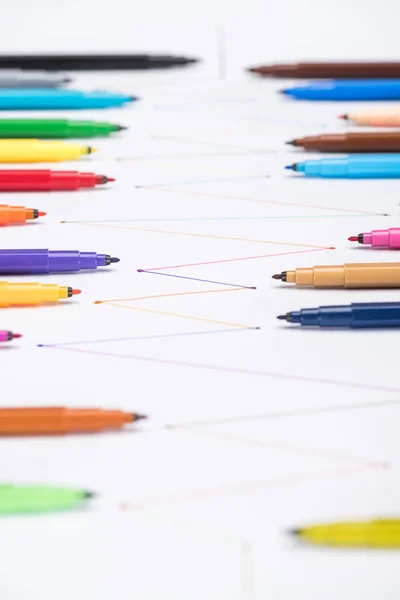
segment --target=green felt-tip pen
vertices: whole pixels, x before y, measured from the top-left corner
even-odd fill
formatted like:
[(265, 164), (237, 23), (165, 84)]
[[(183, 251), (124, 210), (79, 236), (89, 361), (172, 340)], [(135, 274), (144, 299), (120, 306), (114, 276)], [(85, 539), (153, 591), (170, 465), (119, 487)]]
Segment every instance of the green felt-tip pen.
[(81, 506), (85, 500), (94, 496), (93, 492), (82, 491), (66, 488), (62, 488), (44, 485), (28, 486), (0, 485), (0, 516), (5, 515), (32, 513), (43, 513), (66, 510), (72, 510)]
[(113, 133), (126, 129), (126, 127), (103, 122), (57, 119), (0, 119), (0, 138), (12, 139), (19, 138), (26, 139), (30, 138), (39, 139), (91, 138), (94, 137), (107, 136)]

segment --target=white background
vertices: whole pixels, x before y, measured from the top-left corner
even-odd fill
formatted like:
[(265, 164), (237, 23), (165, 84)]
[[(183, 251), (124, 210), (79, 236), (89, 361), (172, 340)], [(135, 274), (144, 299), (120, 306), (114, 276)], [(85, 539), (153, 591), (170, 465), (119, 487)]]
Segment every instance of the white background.
[[(258, 80), (242, 70), (249, 65), (294, 59), (399, 58), (397, 2), (219, 2), (44, 2), (5, 3), (1, 10), (0, 52), (149, 51), (193, 55), (204, 59), (201, 65), (186, 70), (77, 75), (74, 88), (106, 88), (139, 95), (142, 101), (126, 109), (78, 114), (79, 118), (96, 118), (129, 125), (128, 133), (96, 141), (97, 155), (59, 168), (89, 170), (117, 177), (116, 183), (97, 191), (60, 194), (2, 195), (3, 203), (31, 205), (49, 213), (40, 223), (1, 230), (2, 246), (104, 251), (121, 257), (119, 265), (99, 273), (41, 277), (43, 281), (81, 287), (82, 295), (54, 306), (2, 310), (1, 327), (23, 332), (23, 339), (0, 349), (2, 404), (112, 407), (149, 413), (149, 421), (129, 432), (65, 438), (1, 440), (0, 471), (1, 481), (61, 484), (96, 490), (100, 496), (86, 511), (37, 517), (12, 517), (0, 521), (0, 597), (9, 600), (40, 600), (80, 598), (241, 600), (303, 598), (309, 600), (398, 598), (400, 580), (396, 553), (322, 550), (295, 545), (286, 533), (287, 528), (312, 522), (399, 515), (398, 428), (400, 390), (396, 331), (380, 332), (306, 331), (276, 323), (275, 315), (302, 307), (359, 301), (399, 299), (399, 291), (297, 290), (271, 280), (270, 274), (288, 268), (327, 263), (396, 260), (395, 253), (350, 247), (346, 237), (364, 230), (398, 225), (399, 182), (306, 180), (284, 173), (283, 166), (298, 157), (284, 141), (300, 135), (344, 130), (336, 115), (351, 105), (292, 103), (275, 93), (283, 82)], [(337, 247), (330, 250), (168, 270), (172, 274), (257, 287), (253, 290), (156, 298), (119, 304), (257, 327), (261, 330), (95, 343), (90, 340), (143, 337), (230, 329), (223, 325), (92, 303), (97, 300), (228, 289), (221, 285), (136, 273), (140, 269), (294, 251), (301, 247), (59, 223), (63, 220), (162, 219), (173, 218), (280, 217), (273, 219), (116, 223), (112, 225), (251, 239)], [(165, 424), (216, 419), (228, 422), (171, 431)], [(216, 30), (224, 36), (225, 61), (217, 60)], [(133, 187), (167, 183), (178, 192)], [(70, 343), (69, 351), (36, 345)], [(356, 213), (390, 213), (390, 217)]]

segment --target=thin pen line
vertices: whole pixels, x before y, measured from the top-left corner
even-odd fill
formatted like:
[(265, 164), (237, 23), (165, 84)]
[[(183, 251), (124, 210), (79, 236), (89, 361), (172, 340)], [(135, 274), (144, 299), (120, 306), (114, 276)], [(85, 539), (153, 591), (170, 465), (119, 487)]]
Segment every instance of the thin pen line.
[(187, 185), (207, 183), (232, 182), (241, 180), (258, 179), (269, 179), (271, 175), (265, 174), (255, 174), (253, 175), (224, 178), (219, 178), (200, 180), (195, 180), (172, 182), (162, 183), (158, 184), (138, 185), (134, 186), (135, 189), (144, 189), (163, 188), (167, 186), (176, 185)]
[(373, 215), (364, 214), (360, 215), (356, 214), (331, 215), (327, 215), (296, 215), (264, 216), (244, 216), (222, 217), (203, 217), (155, 218), (129, 219), (116, 219), (94, 220), (64, 220), (59, 222), (63, 224), (90, 223), (118, 223), (141, 222), (171, 222), (224, 221), (255, 220), (268, 220), (291, 219), (317, 219), (340, 218), (351, 218), (370, 217)]
[(141, 273), (145, 273), (165, 276), (170, 277), (202, 282), (217, 284), (235, 287), (236, 290), (241, 288), (246, 289), (256, 289), (256, 286), (246, 286), (242, 285), (240, 286), (237, 284), (219, 282), (215, 281), (196, 278), (171, 274), (154, 272), (150, 270), (138, 269), (137, 272)]
[(93, 303), (95, 304), (110, 303), (117, 302), (136, 301), (148, 299), (169, 297), (202, 294), (214, 293), (225, 292), (238, 291), (248, 289), (254, 289), (241, 286), (236, 288), (231, 289), (211, 290), (192, 291), (175, 293), (160, 294), (148, 296), (140, 297), (129, 298), (125, 298), (106, 300), (98, 300)]

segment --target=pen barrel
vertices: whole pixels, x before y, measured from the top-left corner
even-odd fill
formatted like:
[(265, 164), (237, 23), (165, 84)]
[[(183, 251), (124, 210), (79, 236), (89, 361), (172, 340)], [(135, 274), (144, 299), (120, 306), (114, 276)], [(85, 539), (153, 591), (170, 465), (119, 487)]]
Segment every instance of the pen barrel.
[(17, 138), (52, 139), (64, 138), (68, 137), (68, 121), (59, 119), (0, 119), (0, 138), (13, 139)]
[(18, 206), (0, 205), (0, 225), (7, 225), (10, 223), (25, 223), (27, 216), (27, 209), (24, 207)]
[(348, 159), (348, 178), (395, 178), (400, 177), (400, 154), (379, 154), (381, 155), (359, 156), (350, 156)]
[(396, 288), (400, 287), (400, 263), (361, 263), (356, 264), (348, 264), (344, 265), (344, 287), (349, 288)]
[(355, 115), (353, 118), (350, 114), (349, 118), (354, 121), (357, 125), (364, 126), (391, 127), (400, 127), (400, 113), (381, 113), (383, 114), (369, 115)]
[(99, 266), (107, 266), (107, 255), (90, 252), (68, 251), (55, 251), (44, 249), (5, 249), (0, 251), (0, 274), (38, 274), (78, 272), (83, 269), (95, 269)]
[(5, 485), (0, 487), (0, 515), (24, 513), (38, 513), (59, 510), (67, 510), (73, 508), (78, 505), (86, 499), (85, 493), (68, 489), (56, 488), (48, 486), (19, 486)]
[(124, 425), (133, 421), (133, 416), (118, 410), (84, 409), (69, 409), (62, 407), (47, 407), (43, 408), (14, 408), (0, 409), (0, 436), (51, 435), (60, 435), (70, 433), (84, 433), (99, 432), (111, 429), (119, 429)]
[(118, 94), (114, 94), (106, 92), (84, 92), (73, 90), (33, 89), (14, 89), (10, 90), (4, 89), (0, 89), (0, 110), (59, 110), (98, 109), (115, 106), (120, 106), (127, 102), (131, 102), (132, 98)]
[(50, 191), (51, 171), (49, 170), (23, 170), (20, 169), (16, 170), (0, 170), (0, 191)]
[(325, 135), (303, 138), (301, 145), (306, 149), (311, 150), (317, 150), (321, 152), (348, 152), (352, 153), (356, 152), (360, 153), (367, 152), (400, 152), (400, 133), (394, 132), (382, 132), (378, 133), (355, 133), (331, 135)]
[(354, 328), (369, 328), (400, 327), (400, 303), (355, 303), (351, 305), (352, 316), (351, 327)]
[(400, 228), (392, 228), (384, 230), (374, 230), (370, 233), (364, 234), (364, 244), (370, 244), (374, 247), (388, 247), (392, 249), (396, 249), (400, 248)]
[[(11, 337), (10, 336), (10, 332), (8, 331), (0, 330), (0, 342), (6, 342), (11, 340), (13, 338)], [(12, 334), (11, 335), (12, 337)]]
[(76, 171), (52, 171), (50, 178), (50, 189), (55, 190), (66, 190), (73, 191), (85, 187), (90, 188), (96, 186), (96, 178), (94, 173), (80, 173)]
[(6, 281), (0, 281), (0, 307), (16, 306), (21, 305), (38, 305), (45, 302), (56, 302), (61, 298), (68, 298), (68, 288), (63, 286), (52, 284), (28, 283), (29, 282), (17, 283), (10, 283)]
[(340, 523), (322, 526), (313, 526), (305, 529), (301, 535), (301, 539), (317, 544), (321, 545), (343, 547), (378, 548), (400, 548), (400, 524), (398, 520), (377, 520), (363, 523)]
[(63, 142), (54, 141), (24, 140), (9, 140), (2, 139), (0, 142), (0, 163), (12, 163), (59, 162), (65, 160), (73, 160), (77, 159), (86, 152), (86, 149), (76, 144), (67, 144)]
[(278, 75), (282, 77), (289, 77), (314, 78), (353, 79), (358, 78), (363, 79), (400, 78), (400, 63), (351, 63), (299, 63), (296, 65), (288, 65), (289, 69), (285, 69), (287, 74)]

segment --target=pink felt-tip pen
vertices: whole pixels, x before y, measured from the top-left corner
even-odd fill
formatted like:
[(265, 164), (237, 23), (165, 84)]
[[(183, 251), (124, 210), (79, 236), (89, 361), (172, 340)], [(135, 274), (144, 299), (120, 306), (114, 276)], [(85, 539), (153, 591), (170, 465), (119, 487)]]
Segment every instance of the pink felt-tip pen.
[(12, 331), (0, 330), (0, 342), (5, 342), (10, 341), (17, 338), (21, 338), (22, 336), (21, 334), (10, 332)]
[(374, 247), (384, 247), (392, 249), (400, 249), (400, 228), (389, 228), (391, 229), (379, 230), (373, 230), (370, 232), (361, 233), (356, 236), (352, 236), (347, 239), (350, 241), (366, 245), (370, 245)]

